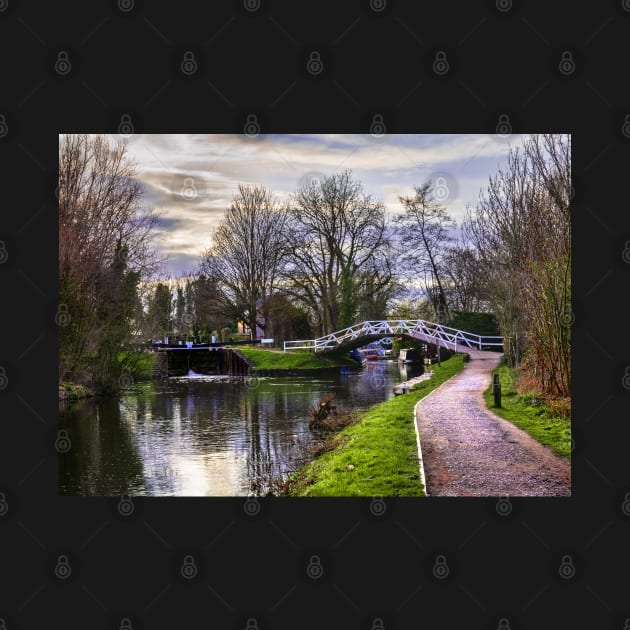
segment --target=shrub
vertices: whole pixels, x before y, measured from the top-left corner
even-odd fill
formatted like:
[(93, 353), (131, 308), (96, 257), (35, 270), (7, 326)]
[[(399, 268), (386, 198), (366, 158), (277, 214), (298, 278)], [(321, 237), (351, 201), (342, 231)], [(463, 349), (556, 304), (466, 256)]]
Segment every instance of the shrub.
[(461, 330), (483, 336), (496, 336), (500, 335), (497, 319), (493, 313), (485, 313), (462, 311), (453, 311), (451, 319), (448, 323), (448, 326)]
[(545, 402), (545, 406), (549, 411), (551, 416), (555, 417), (570, 418), (571, 412), (571, 398), (548, 398)]

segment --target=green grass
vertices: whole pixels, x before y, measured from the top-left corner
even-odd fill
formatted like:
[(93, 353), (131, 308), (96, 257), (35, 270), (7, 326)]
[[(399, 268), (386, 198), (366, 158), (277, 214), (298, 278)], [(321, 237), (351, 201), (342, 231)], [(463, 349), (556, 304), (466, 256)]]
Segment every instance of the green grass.
[(553, 412), (537, 400), (537, 396), (531, 393), (525, 393), (519, 394), (514, 387), (518, 374), (518, 370), (508, 367), (503, 360), (501, 364), (492, 372), (499, 374), (502, 395), (501, 402), (501, 408), (494, 407), (494, 400), (491, 385), (483, 395), (488, 409), (522, 429), (539, 442), (548, 447), (556, 454), (571, 459), (571, 425), (570, 418), (555, 417)]
[(59, 392), (59, 400), (77, 400), (94, 395), (94, 393), (87, 387), (81, 384), (70, 382), (64, 382), (59, 384), (58, 388)]
[(139, 352), (123, 351), (118, 354), (118, 360), (122, 370), (128, 370), (134, 379), (142, 380), (151, 378), (153, 366), (157, 357), (157, 353), (153, 352)]
[[(398, 396), (359, 412), (357, 421), (334, 436), (327, 446), (332, 448), (300, 469), (290, 480), (290, 495), (310, 496), (425, 496), (425, 490), (420, 478), (416, 436), (414, 425), (414, 407), (417, 402), (463, 368), (464, 364), (461, 355), (456, 355), (440, 366), (430, 366), (434, 373), (430, 379), (421, 382), (410, 393)], [(348, 465), (355, 467), (348, 471)]]
[(357, 362), (350, 358), (336, 353), (330, 353), (325, 356), (320, 356), (308, 351), (276, 352), (253, 348), (237, 347), (252, 364), (255, 368), (260, 370), (269, 369), (315, 369), (339, 366), (358, 366)]

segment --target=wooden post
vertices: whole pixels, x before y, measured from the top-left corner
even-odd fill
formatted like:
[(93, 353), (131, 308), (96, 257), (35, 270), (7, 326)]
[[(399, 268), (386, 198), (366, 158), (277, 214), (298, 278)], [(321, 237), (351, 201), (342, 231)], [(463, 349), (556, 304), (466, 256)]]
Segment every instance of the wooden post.
[(493, 388), (494, 402), (494, 406), (501, 409), (501, 385), (499, 381), (499, 374), (494, 374)]

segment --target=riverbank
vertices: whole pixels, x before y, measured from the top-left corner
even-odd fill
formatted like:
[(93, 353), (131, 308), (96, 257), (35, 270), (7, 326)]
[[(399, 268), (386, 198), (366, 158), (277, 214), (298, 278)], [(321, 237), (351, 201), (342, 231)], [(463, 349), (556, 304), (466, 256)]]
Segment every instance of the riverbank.
[[(280, 350), (267, 350), (252, 348), (238, 347), (238, 351), (244, 356), (252, 368), (258, 373), (262, 371), (281, 371), (316, 370), (343, 367), (357, 367), (360, 363), (340, 353), (329, 353), (324, 356), (318, 355), (309, 351), (294, 351), (284, 352)], [(273, 375), (282, 375), (278, 373)]]
[(519, 370), (508, 367), (504, 359), (493, 372), (493, 376), (498, 373), (502, 392), (501, 408), (494, 407), (492, 384), (484, 393), (484, 399), (489, 410), (523, 430), (538, 442), (548, 447), (557, 455), (571, 459), (571, 430), (570, 409), (560, 401), (545, 401), (542, 396), (533, 392), (519, 392), (516, 387), (519, 380)]
[[(122, 389), (138, 381), (150, 380), (152, 377), (152, 372), (156, 357), (156, 353), (152, 352), (121, 352), (118, 356), (118, 360), (121, 373), (119, 380)], [(61, 381), (58, 386), (59, 397), (59, 402), (68, 402), (75, 401), (99, 395), (99, 392), (92, 386), (74, 381)]]
[(74, 401), (90, 397), (95, 396), (95, 392), (90, 388), (84, 385), (72, 382), (61, 382), (58, 387), (59, 402), (65, 402)]
[(414, 407), (418, 401), (465, 367), (462, 355), (456, 355), (441, 364), (431, 366), (432, 377), (415, 385), (410, 393), (401, 395), (358, 412), (356, 422), (329, 438), (325, 445), (323, 454), (301, 468), (288, 479), (286, 495), (295, 496), (425, 496), (426, 492), (420, 474), (420, 465), (414, 421)]

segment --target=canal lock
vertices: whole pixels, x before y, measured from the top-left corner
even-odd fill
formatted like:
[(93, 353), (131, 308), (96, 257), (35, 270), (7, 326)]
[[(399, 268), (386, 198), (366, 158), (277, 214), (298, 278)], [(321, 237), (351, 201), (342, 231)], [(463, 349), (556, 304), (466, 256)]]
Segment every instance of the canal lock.
[(157, 355), (153, 370), (153, 378), (158, 379), (176, 376), (185, 376), (190, 374), (213, 375), (246, 376), (252, 371), (251, 365), (244, 355), (236, 349), (226, 348), (194, 348), (186, 349), (174, 348), (172, 349), (161, 349), (157, 351)]

